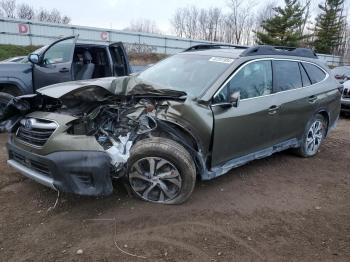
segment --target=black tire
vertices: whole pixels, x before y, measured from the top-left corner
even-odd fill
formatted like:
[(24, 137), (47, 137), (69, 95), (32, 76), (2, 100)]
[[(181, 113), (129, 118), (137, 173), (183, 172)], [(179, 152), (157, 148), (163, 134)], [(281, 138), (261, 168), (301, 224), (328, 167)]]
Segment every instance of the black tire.
[[(327, 130), (327, 122), (325, 118), (321, 115), (320, 114), (316, 114), (316, 115), (312, 117), (306, 126), (303, 136), (301, 140), (301, 146), (295, 150), (295, 153), (300, 156), (306, 158), (315, 156), (318, 152), (319, 148), (325, 137)], [(319, 137), (321, 137), (314, 149), (315, 150), (310, 150), (310, 149), (309, 145), (312, 143), (308, 143), (308, 137), (310, 140), (310, 135), (311, 129), (316, 122), (320, 123), (322, 125)], [(313, 143), (316, 144), (316, 142)]]
[(11, 99), (15, 97), (7, 93), (1, 92), (0, 93), (0, 121), (4, 120), (3, 119), (3, 111), (6, 106)]
[[(170, 139), (159, 137), (155, 137), (142, 140), (136, 143), (132, 148), (130, 153), (130, 157), (128, 161), (128, 171), (127, 176), (130, 188), (134, 195), (144, 200), (157, 203), (170, 204), (180, 204), (186, 201), (190, 196), (194, 188), (196, 180), (196, 169), (192, 158), (187, 150), (180, 144)], [(162, 190), (160, 186), (155, 186), (152, 192), (155, 198), (160, 198), (158, 199), (152, 199), (151, 196), (146, 198), (141, 195), (150, 187), (149, 183), (157, 184), (157, 182), (144, 181), (143, 179), (137, 180), (140, 178), (134, 176), (135, 170), (136, 169), (143, 172), (136, 172), (138, 174), (142, 173), (143, 178), (150, 180), (157, 176), (156, 174), (158, 171), (157, 167), (161, 161), (164, 168), (170, 168), (170, 174), (177, 174), (176, 186), (168, 182), (170, 180), (174, 181), (175, 178), (164, 178), (169, 180), (162, 180), (158, 183), (166, 182), (168, 184), (166, 188), (175, 188), (176, 193), (173, 198), (170, 198), (164, 201), (164, 195), (168, 196), (169, 195), (161, 192)], [(151, 171), (147, 173), (140, 167), (140, 162), (142, 167), (142, 161), (150, 161), (148, 160), (153, 159), (154, 174), (150, 175)], [(136, 182), (146, 186), (144, 192), (142, 188), (138, 192), (133, 188), (137, 188)], [(149, 170), (151, 170), (151, 166), (149, 162)], [(162, 198), (159, 196), (163, 194)], [(162, 174), (169, 173), (169, 169), (168, 172)]]

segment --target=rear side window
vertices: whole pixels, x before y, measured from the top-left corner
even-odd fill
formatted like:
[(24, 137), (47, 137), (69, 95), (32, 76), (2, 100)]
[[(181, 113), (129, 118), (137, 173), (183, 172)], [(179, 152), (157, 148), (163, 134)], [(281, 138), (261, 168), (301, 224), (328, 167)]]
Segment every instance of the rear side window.
[(311, 82), (304, 68), (300, 62), (299, 65), (299, 66), (301, 74), (303, 85), (304, 87), (312, 85), (311, 84)]
[(300, 88), (302, 87), (302, 81), (299, 67), (298, 62), (290, 61), (286, 61), (282, 60), (280, 61), (276, 60), (278, 61), (273, 61), (274, 73), (274, 86), (275, 92), (279, 92), (289, 90)]
[(326, 75), (321, 69), (314, 65), (307, 63), (302, 63), (313, 85), (314, 84), (320, 82), (325, 79)]

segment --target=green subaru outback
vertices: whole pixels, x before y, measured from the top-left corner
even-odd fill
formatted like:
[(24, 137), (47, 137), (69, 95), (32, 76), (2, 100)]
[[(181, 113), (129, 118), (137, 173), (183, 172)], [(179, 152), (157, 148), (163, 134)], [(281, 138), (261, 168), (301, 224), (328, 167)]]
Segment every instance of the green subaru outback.
[(124, 179), (136, 196), (147, 201), (168, 204), (182, 203), (189, 198), (194, 188), (197, 177), (203, 180), (209, 180), (225, 174), (230, 170), (253, 160), (269, 156), (273, 153), (292, 148), (302, 157), (312, 157), (317, 153), (323, 141), (338, 119), (342, 88), (328, 69), (312, 50), (299, 48), (280, 48), (269, 46), (259, 46), (248, 48), (224, 45), (199, 45), (164, 60), (139, 74), (125, 77), (113, 77), (63, 83), (41, 88), (37, 94), (14, 98), (7, 106), (4, 112), (2, 126), (12, 134), (7, 145), (9, 157), (8, 164), (26, 176), (55, 190), (83, 195), (107, 195), (113, 192), (112, 179)]

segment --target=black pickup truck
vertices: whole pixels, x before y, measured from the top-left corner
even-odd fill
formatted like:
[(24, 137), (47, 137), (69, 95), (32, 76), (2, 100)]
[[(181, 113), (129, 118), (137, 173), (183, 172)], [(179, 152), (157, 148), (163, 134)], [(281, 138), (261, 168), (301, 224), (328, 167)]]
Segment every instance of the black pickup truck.
[(77, 41), (78, 36), (72, 36), (60, 39), (47, 46), (41, 48), (29, 55), (27, 63), (0, 63), (0, 116), (5, 105), (15, 96), (35, 93), (36, 90), (44, 86), (69, 81), (78, 80), (82, 80), (112, 76), (122, 76), (129, 75), (131, 71), (127, 55), (123, 44), (120, 42), (109, 44), (79, 43)]

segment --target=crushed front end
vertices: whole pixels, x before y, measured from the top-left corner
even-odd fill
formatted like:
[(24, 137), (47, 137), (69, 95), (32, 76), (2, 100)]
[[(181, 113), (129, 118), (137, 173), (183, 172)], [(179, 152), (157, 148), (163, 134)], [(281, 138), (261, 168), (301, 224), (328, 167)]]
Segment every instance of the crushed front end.
[(106, 195), (111, 194), (113, 189), (110, 176), (110, 161), (108, 155), (93, 137), (83, 136), (72, 136), (68, 134), (69, 123), (76, 118), (65, 115), (42, 112), (35, 112), (22, 119), (16, 131), (11, 137), (7, 145), (9, 157), (8, 164), (16, 169), (24, 175), (42, 184), (61, 191), (83, 195)]
[[(11, 123), (12, 133), (7, 145), (9, 157), (8, 164), (24, 175), (48, 187), (64, 192), (92, 196), (110, 195), (113, 191), (112, 179), (121, 177), (125, 174), (130, 148), (135, 142), (155, 129), (157, 125), (155, 118), (155, 105), (153, 100), (129, 97), (117, 98), (111, 98), (101, 101), (88, 101), (81, 97), (78, 99), (61, 99), (54, 108), (46, 105), (41, 107), (40, 111), (35, 111), (20, 117), (16, 115), (14, 123)], [(29, 99), (21, 99), (25, 101)]]

